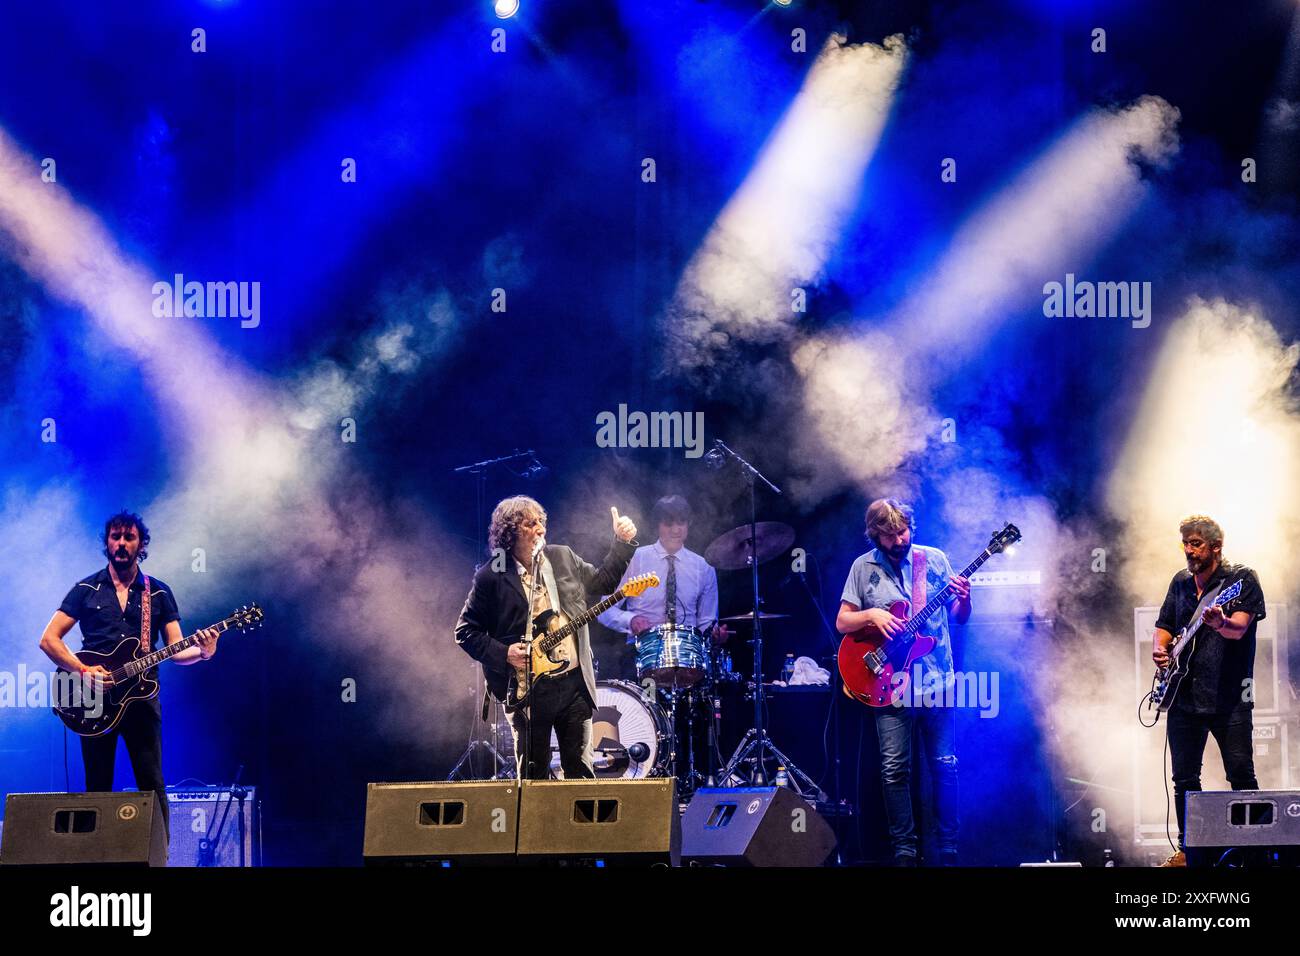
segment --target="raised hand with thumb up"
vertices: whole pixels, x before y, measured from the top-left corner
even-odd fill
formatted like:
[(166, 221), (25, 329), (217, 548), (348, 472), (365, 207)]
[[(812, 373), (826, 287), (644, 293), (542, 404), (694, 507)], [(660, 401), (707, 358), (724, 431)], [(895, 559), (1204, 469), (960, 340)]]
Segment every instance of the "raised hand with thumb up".
[(613, 532), (616, 538), (625, 543), (631, 542), (636, 537), (636, 528), (631, 519), (625, 516), (620, 516), (616, 507), (611, 506), (611, 514), (613, 526)]

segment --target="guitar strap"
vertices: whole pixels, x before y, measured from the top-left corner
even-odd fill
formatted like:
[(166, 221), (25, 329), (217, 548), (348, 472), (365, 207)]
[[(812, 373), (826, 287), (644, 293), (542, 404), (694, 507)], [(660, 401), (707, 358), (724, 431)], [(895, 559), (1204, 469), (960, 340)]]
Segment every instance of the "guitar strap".
[(1224, 587), (1225, 581), (1221, 580), (1218, 585), (1204, 593), (1200, 602), (1188, 622), (1189, 627), (1194, 622), (1198, 620), (1203, 613), (1208, 609), (1210, 605)]
[(151, 582), (148, 576), (141, 572), (143, 583), (143, 588), (141, 610), (141, 651), (146, 654), (150, 652), (152, 635), (151, 626)]
[(912, 616), (916, 615), (927, 604), (926, 579), (927, 560), (925, 552), (918, 547), (913, 546), (911, 604)]

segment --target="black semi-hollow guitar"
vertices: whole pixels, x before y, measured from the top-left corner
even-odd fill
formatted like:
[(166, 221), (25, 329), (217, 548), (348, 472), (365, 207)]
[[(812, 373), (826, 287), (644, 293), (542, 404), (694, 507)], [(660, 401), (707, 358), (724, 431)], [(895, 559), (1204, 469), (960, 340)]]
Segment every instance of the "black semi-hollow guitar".
[[(80, 685), (80, 678), (60, 668), (67, 677), (62, 682), (61, 698), (52, 710), (70, 730), (82, 736), (98, 736), (109, 732), (117, 725), (132, 702), (157, 696), (159, 688), (155, 673), (156, 665), (199, 643), (196, 633), (152, 652), (143, 652), (139, 638), (126, 638), (109, 653), (82, 651), (74, 655), (87, 667), (101, 666), (111, 673), (112, 685), (93, 694)], [(262, 622), (265, 612), (255, 603), (238, 610), (211, 627), (222, 633), (230, 629), (247, 630)]]

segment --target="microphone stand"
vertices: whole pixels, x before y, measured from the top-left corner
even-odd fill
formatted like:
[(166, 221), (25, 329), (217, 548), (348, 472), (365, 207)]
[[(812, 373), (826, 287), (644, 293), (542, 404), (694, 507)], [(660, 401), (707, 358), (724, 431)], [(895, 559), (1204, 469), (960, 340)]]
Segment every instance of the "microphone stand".
[[(461, 769), (469, 763), (472, 780), (474, 757), (480, 749), (485, 749), (491, 757), (493, 770), (488, 779), (509, 779), (515, 775), (515, 770), (502, 755), (500, 702), (492, 700), (490, 740), (474, 736), (448, 775), (447, 780), (461, 780)], [(491, 469), (520, 459), (537, 457), (535, 451), (530, 449), (525, 451), (516, 451), (508, 455), (479, 461), (454, 468), (453, 474), (469, 474), (475, 476), (477, 527), (482, 535), (482, 553), (486, 554), (488, 546), (487, 507), (487, 475)], [(485, 677), (480, 666), (475, 676), (473, 692), (475, 704), (480, 704), (483, 721), (487, 721), (489, 698)]]
[(719, 775), (724, 784), (733, 778), (743, 779), (739, 771), (740, 764), (753, 760), (753, 768), (747, 782), (752, 786), (767, 786), (767, 780), (764, 763), (769, 755), (785, 768), (795, 791), (806, 799), (811, 795), (824, 803), (826, 794), (776, 746), (765, 728), (764, 715), (766, 702), (762, 671), (763, 661), (762, 625), (760, 610), (757, 545), (756, 482), (761, 480), (775, 495), (782, 495), (781, 491), (750, 463), (720, 440), (714, 439), (714, 449), (709, 453), (716, 462), (724, 455), (737, 462), (743, 468), (748, 484), (751, 516), (750, 521), (749, 558), (753, 603), (753, 638), (754, 724)]
[[(199, 858), (196, 865), (200, 867), (211, 867), (217, 865), (218, 851), (225, 834), (224, 829), (228, 813), (234, 800), (238, 799), (240, 803), (240, 810), (238, 818), (240, 866), (245, 866), (244, 827), (244, 802), (247, 792), (239, 783), (244, 767), (241, 763), (238, 769), (233, 782), (223, 795), (227, 798), (223, 803), (219, 795), (217, 803), (221, 808), (221, 814), (218, 821), (215, 812), (216, 806), (209, 816), (209, 824), (204, 836), (199, 843)], [(213, 839), (213, 830), (215, 824), (216, 840)]]
[(533, 779), (532, 753), (533, 733), (533, 678), (531, 665), (533, 636), (532, 615), (540, 572), (540, 562), (545, 539), (537, 545), (533, 555), (524, 640), (527, 647), (527, 664), (525, 672), (526, 703), (524, 713), (525, 738), (523, 772), (520, 776), (521, 781)]

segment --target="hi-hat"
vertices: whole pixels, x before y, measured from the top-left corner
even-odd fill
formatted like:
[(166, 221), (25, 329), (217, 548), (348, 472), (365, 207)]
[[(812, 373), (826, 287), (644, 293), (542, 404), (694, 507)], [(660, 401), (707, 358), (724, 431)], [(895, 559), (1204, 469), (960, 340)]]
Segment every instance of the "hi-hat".
[[(714, 540), (705, 551), (706, 561), (715, 568), (722, 570), (742, 570), (750, 567), (751, 545), (751, 526), (747, 524), (728, 531)], [(757, 563), (762, 563), (788, 551), (795, 539), (795, 530), (787, 524), (769, 521), (756, 523), (755, 529), (757, 548)]]

